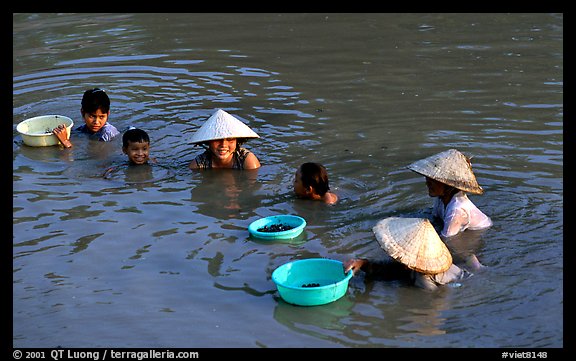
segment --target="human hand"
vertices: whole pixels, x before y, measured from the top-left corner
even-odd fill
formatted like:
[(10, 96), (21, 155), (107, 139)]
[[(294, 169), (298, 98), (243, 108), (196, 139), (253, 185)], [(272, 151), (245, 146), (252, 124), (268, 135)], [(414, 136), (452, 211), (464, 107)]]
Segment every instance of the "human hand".
[(61, 124), (54, 128), (52, 132), (57, 137), (60, 142), (65, 148), (69, 148), (72, 147), (72, 143), (69, 141), (66, 126), (63, 124)]
[(356, 274), (362, 267), (365, 264), (366, 260), (360, 259), (350, 259), (344, 263), (344, 273), (348, 273), (352, 268), (354, 274)]

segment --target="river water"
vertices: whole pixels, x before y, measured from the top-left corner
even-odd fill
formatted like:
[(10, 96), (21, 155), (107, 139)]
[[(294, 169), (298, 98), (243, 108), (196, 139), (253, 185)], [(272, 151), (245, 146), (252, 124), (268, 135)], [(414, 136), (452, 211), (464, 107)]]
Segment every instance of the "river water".
[[(43, 14), (13, 14), (13, 284), (12, 343), (14, 347), (359, 348), (563, 348), (563, 14), (323, 14), (319, 13), (251, 14)], [(287, 305), (279, 296), (270, 275), (275, 268), (291, 260), (320, 257), (343, 260), (353, 257), (381, 258), (383, 254), (370, 230), (378, 220), (391, 216), (428, 217), (433, 206), (422, 177), (406, 169), (408, 163), (453, 147), (472, 157), (475, 175), (486, 193), (469, 197), (495, 224), (483, 234), (471, 236), (461, 247), (476, 253), (487, 269), (451, 287), (431, 293), (396, 281), (373, 281), (360, 274), (352, 278), (346, 295), (334, 303), (313, 307)], [(120, 139), (102, 144), (73, 135), (74, 147), (68, 151), (55, 147), (34, 148), (24, 145), (15, 125), (27, 118), (49, 114), (69, 116), (79, 127), (81, 94), (92, 86), (106, 89), (112, 101), (109, 121), (122, 131), (132, 125), (149, 131), (152, 155), (159, 163), (140, 172), (125, 167)], [(193, 173), (186, 166), (200, 150), (188, 142), (193, 133), (217, 107), (239, 117), (262, 137), (245, 144), (263, 163), (258, 172), (224, 171)], [(327, 166), (332, 190), (341, 197), (334, 206), (294, 198), (291, 183), (298, 164), (313, 160)], [(302, 235), (290, 241), (263, 241), (250, 237), (246, 227), (260, 217), (279, 214), (298, 214), (309, 223)], [(101, 174), (112, 165), (119, 171), (104, 179)]]

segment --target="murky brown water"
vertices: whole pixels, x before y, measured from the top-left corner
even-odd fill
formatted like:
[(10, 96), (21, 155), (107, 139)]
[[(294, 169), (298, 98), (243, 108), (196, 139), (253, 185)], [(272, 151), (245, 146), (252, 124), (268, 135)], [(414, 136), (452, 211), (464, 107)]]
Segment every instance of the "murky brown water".
[[(13, 347), (239, 347), (244, 348), (313, 347), (554, 348), (563, 346), (563, 15), (557, 14), (14, 14), (13, 34)], [(489, 270), (439, 292), (429, 293), (395, 282), (370, 282), (354, 276), (346, 296), (333, 304), (309, 308), (294, 307), (280, 300), (270, 276), (275, 268), (293, 259), (325, 257), (344, 261), (351, 256), (378, 257), (382, 254), (370, 229), (380, 219), (390, 216), (429, 216), (431, 204), (422, 178), (404, 168), (408, 163), (451, 147), (473, 156), (473, 167), (486, 194), (469, 198), (494, 220), (494, 225), (471, 245)], [(112, 101), (110, 122), (122, 130), (132, 125), (148, 130), (159, 166), (137, 174), (121, 168), (124, 159), (119, 141), (101, 144), (76, 137), (72, 151), (26, 147), (15, 129), (18, 122), (37, 115), (62, 114), (80, 124), (80, 100), (84, 90), (96, 86), (106, 89)], [(188, 143), (189, 136), (218, 107), (241, 118), (262, 137), (247, 144), (264, 166), (257, 172), (191, 173), (186, 164), (201, 150)], [(332, 207), (293, 198), (292, 179), (296, 166), (305, 161), (319, 161), (329, 169), (331, 186), (342, 200)], [(247, 226), (259, 217), (283, 213), (299, 214), (309, 223), (301, 237), (289, 242), (262, 242), (249, 237)], [(121, 169), (107, 180), (100, 176), (111, 165)]]

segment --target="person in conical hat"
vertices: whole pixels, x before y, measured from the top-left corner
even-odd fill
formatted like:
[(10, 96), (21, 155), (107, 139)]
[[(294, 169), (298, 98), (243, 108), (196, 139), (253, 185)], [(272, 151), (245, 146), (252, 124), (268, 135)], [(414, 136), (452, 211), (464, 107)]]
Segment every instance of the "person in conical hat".
[(473, 230), (481, 230), (492, 226), (492, 220), (471, 202), (466, 193), (483, 194), (483, 190), (479, 185), (472, 170), (470, 160), (456, 149), (450, 149), (409, 164), (407, 168), (425, 177), (429, 196), (436, 197), (433, 207), (433, 216), (443, 221), (443, 227), (440, 235), (445, 238), (454, 236), (468, 229)]
[(238, 119), (230, 114), (221, 109), (217, 109), (199, 129), (195, 133), (192, 137), (191, 143), (205, 147), (205, 151), (195, 157), (189, 165), (191, 170), (200, 169), (223, 168), (244, 169), (256, 169), (261, 166), (259, 161), (255, 154), (242, 147), (243, 143), (252, 138), (259, 138), (259, 135)]
[(373, 232), (380, 246), (393, 261), (377, 262), (361, 258), (348, 260), (344, 265), (344, 273), (353, 270), (356, 274), (360, 269), (370, 276), (380, 273), (389, 273), (396, 264), (394, 272), (399, 273), (397, 265), (402, 263), (405, 273), (409, 272), (408, 279), (416, 286), (429, 290), (436, 290), (438, 286), (462, 279), (470, 275), (470, 273), (454, 264), (450, 252), (438, 235), (430, 221), (424, 218), (412, 218), (390, 217), (378, 222), (373, 228)]

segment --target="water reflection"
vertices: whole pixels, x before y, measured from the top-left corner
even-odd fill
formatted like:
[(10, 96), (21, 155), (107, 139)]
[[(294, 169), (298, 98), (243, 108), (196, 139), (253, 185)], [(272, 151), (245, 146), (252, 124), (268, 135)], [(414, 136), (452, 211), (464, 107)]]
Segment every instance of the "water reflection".
[(349, 298), (347, 294), (345, 296), (334, 302), (328, 304), (317, 306), (296, 306), (286, 302), (278, 296), (275, 297), (277, 303), (274, 309), (273, 317), (278, 322), (292, 330), (320, 338), (329, 339), (330, 330), (342, 331), (347, 327), (345, 319), (349, 317), (355, 304)]
[(131, 165), (127, 163), (125, 164), (112, 166), (106, 170), (102, 176), (105, 179), (126, 184), (127, 185), (135, 185), (142, 186), (151, 185), (154, 183), (166, 180), (175, 176), (175, 172), (168, 167), (162, 165), (154, 164)]
[(73, 154), (69, 149), (65, 150), (59, 145), (54, 146), (42, 147), (34, 147), (28, 146), (23, 143), (21, 139), (14, 141), (18, 148), (18, 152), (14, 153), (15, 157), (18, 154), (25, 157), (30, 160), (42, 162), (61, 162), (59, 161), (70, 162), (74, 160)]
[[(350, 326), (344, 332), (350, 339), (371, 338), (385, 340), (392, 340), (388, 346), (412, 347), (409, 342), (413, 336), (434, 336), (447, 334), (446, 317), (443, 312), (453, 307), (450, 303), (453, 289), (449, 287), (444, 287), (435, 292), (427, 292), (409, 285), (401, 281), (366, 280), (361, 278), (354, 281), (354, 287), (350, 290), (352, 299), (358, 307), (365, 308), (360, 312), (355, 312), (347, 322)], [(371, 299), (370, 306), (364, 304), (364, 300)]]
[[(445, 324), (447, 319), (443, 314), (443, 312), (450, 309), (449, 298), (449, 286), (434, 294), (425, 294), (417, 296), (409, 293), (406, 296), (411, 298), (416, 296), (420, 301), (418, 305), (410, 298), (410, 306), (405, 309), (402, 316), (398, 317), (398, 329), (412, 333), (425, 336), (434, 336), (446, 334), (447, 332)], [(406, 304), (406, 300), (398, 299), (398, 305)], [(401, 297), (405, 292), (400, 292)]]
[[(453, 263), (458, 264), (466, 263), (470, 256), (474, 256), (484, 248), (484, 235), (492, 230), (488, 229), (485, 229), (483, 230), (467, 230), (445, 240), (446, 245), (451, 252), (453, 259)], [(480, 261), (482, 263), (481, 258)]]
[[(325, 346), (378, 347), (518, 347), (562, 347), (563, 217), (563, 14), (193, 14), (42, 14), (13, 14), (13, 253), (13, 343), (20, 347), (54, 347), (58, 339), (78, 347), (138, 346), (219, 347), (232, 341), (239, 347)], [(370, 230), (377, 220), (390, 216), (430, 218), (430, 199), (404, 166), (414, 159), (452, 146), (475, 155), (477, 174), (487, 192), (477, 202), (493, 219), (494, 227), (478, 236), (468, 232), (448, 245), (458, 258), (472, 251), (491, 269), (432, 296), (396, 281), (370, 282), (354, 277), (346, 299), (324, 308), (300, 310), (270, 296), (274, 285), (267, 278), (276, 266), (293, 259), (322, 256), (344, 260), (352, 256), (380, 257), (383, 253)], [(168, 160), (151, 172), (120, 168), (109, 180), (102, 177), (105, 170), (126, 161), (119, 142), (93, 143), (73, 134), (74, 147), (67, 153), (56, 147), (33, 149), (22, 145), (15, 128), (20, 120), (42, 114), (61, 114), (78, 118), (81, 93), (90, 84), (111, 89), (115, 127), (138, 126), (154, 134), (154, 155)], [(263, 137), (253, 146), (263, 165), (257, 173), (193, 173), (186, 167), (197, 151), (187, 140), (216, 107), (246, 115), (247, 122)], [(291, 188), (295, 167), (308, 159), (324, 163), (331, 171), (331, 181), (343, 199), (335, 207), (294, 199)], [(301, 215), (309, 222), (301, 240), (268, 243), (251, 239), (246, 228), (252, 220), (283, 212)], [(68, 286), (56, 288), (41, 275), (69, 277)]]
[(87, 178), (101, 178), (108, 167), (112, 164), (119, 154), (119, 143), (115, 141), (109, 142), (102, 142), (94, 140), (90, 140), (83, 136), (73, 139), (74, 147), (66, 149), (60, 146), (40, 147), (32, 147), (22, 144), (20, 140), (15, 140), (15, 144), (20, 144), (17, 152), (13, 153), (15, 157), (20, 156), (24, 157), (35, 162), (40, 162), (34, 167), (40, 169), (48, 169), (54, 172), (61, 172), (71, 179), (81, 180)]
[(117, 137), (110, 141), (105, 142), (92, 139), (90, 139), (84, 134), (75, 137), (71, 136), (71, 141), (74, 142), (74, 149), (75, 158), (79, 160), (82, 159), (88, 159), (98, 161), (108, 162), (113, 159), (114, 155), (118, 154), (121, 148), (121, 137)]
[(200, 213), (218, 219), (242, 218), (253, 214), (252, 204), (254, 203), (254, 194), (260, 189), (260, 183), (257, 181), (258, 177), (258, 169), (254, 170), (241, 171), (233, 169), (212, 169), (205, 171), (197, 171), (193, 174), (193, 178), (196, 183), (191, 191), (191, 199), (197, 206)]

